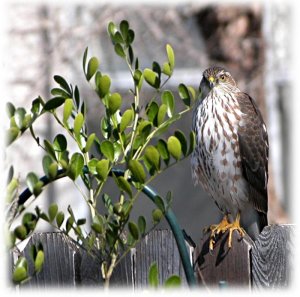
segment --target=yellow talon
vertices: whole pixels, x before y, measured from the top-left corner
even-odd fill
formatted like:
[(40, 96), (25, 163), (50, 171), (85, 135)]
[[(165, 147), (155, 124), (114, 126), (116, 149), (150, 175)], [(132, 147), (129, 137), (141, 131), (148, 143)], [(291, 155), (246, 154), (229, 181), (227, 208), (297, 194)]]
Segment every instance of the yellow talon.
[(232, 245), (232, 234), (234, 230), (237, 230), (241, 236), (242, 238), (245, 234), (245, 233), (244, 229), (240, 226), (240, 214), (238, 213), (236, 218), (234, 222), (232, 223), (229, 222), (227, 216), (225, 215), (221, 222), (219, 224), (213, 225), (212, 225), (208, 228), (205, 230), (210, 230), (211, 232), (209, 244), (209, 249), (212, 251), (215, 243), (215, 235), (217, 234), (224, 233), (228, 230), (229, 231), (228, 246), (230, 249)]

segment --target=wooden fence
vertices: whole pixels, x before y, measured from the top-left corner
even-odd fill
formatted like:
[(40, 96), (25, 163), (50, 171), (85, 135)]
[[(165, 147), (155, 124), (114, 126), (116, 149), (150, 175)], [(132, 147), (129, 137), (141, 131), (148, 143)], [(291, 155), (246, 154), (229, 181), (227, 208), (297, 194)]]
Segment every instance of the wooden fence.
[[(238, 234), (234, 232), (232, 249), (228, 249), (227, 242), (227, 234), (221, 235), (217, 241), (214, 251), (210, 252), (208, 248), (209, 236), (205, 235), (195, 249), (187, 244), (199, 286), (210, 287), (225, 287), (242, 286), (251, 288), (280, 287), (287, 287), (291, 280), (289, 260), (292, 255), (294, 226), (290, 225), (274, 225), (265, 227), (258, 240), (254, 242), (248, 237), (241, 239)], [(31, 244), (42, 243), (45, 255), (45, 262), (41, 272), (28, 281), (24, 286), (41, 288), (51, 286), (67, 287), (76, 286), (97, 286), (101, 287), (103, 283), (100, 270), (100, 260), (92, 256), (73, 242), (70, 238), (62, 233), (37, 233), (32, 236), (23, 252), (28, 259), (30, 272), (34, 269), (30, 260), (29, 251)], [(154, 261), (158, 264), (160, 283), (173, 274), (180, 275), (183, 285), (187, 286), (185, 275), (175, 240), (170, 230), (154, 230), (143, 239), (119, 264), (112, 275), (111, 286), (119, 286), (133, 288), (143, 288), (147, 286), (150, 266)]]

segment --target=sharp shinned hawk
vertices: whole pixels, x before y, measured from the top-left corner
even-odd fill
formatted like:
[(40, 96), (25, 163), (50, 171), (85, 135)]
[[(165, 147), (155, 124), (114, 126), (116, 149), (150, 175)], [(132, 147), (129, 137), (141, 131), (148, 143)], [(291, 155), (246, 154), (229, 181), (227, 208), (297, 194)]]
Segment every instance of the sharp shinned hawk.
[(193, 128), (196, 139), (196, 146), (192, 156), (192, 173), (194, 181), (201, 184), (204, 189), (208, 192), (224, 215), (223, 220), (217, 225), (209, 226), (211, 232), (209, 248), (213, 249), (216, 235), (229, 230), (228, 244), (231, 248), (232, 234), (233, 230), (237, 230), (241, 236), (245, 236), (245, 230), (254, 241), (267, 223), (268, 197), (267, 191), (268, 173), (268, 134), (262, 116), (254, 100), (247, 94), (240, 91), (230, 73), (221, 67), (212, 67), (205, 70), (200, 85), (200, 98), (196, 105), (193, 116)]

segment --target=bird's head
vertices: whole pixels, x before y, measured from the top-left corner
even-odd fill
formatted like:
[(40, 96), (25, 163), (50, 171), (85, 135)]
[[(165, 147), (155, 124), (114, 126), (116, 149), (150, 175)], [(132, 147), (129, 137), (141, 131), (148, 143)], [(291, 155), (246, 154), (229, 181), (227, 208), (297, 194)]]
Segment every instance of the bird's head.
[(229, 91), (235, 88), (236, 88), (236, 83), (229, 72), (224, 69), (225, 68), (219, 67), (210, 67), (203, 72), (203, 77), (200, 84), (201, 97), (202, 99), (206, 97), (209, 92), (214, 89), (217, 89), (224, 92)]

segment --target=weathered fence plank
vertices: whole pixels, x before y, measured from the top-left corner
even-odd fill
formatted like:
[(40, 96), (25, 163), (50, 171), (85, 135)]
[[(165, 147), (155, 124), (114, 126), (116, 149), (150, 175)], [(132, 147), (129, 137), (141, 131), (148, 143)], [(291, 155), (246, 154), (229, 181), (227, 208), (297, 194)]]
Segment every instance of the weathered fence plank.
[(80, 263), (80, 255), (78, 247), (70, 238), (62, 233), (56, 232), (58, 233), (41, 233), (33, 234), (23, 252), (25, 257), (28, 259), (29, 269), (31, 275), (34, 271), (34, 266), (32, 261), (30, 258), (30, 249), (31, 245), (37, 245), (41, 243), (43, 247), (45, 258), (43, 267), (41, 272), (37, 274), (24, 284), (26, 286), (41, 288), (41, 287), (54, 286), (64, 287), (67, 286), (75, 286), (79, 281), (80, 276), (78, 272)]
[(279, 287), (283, 287), (288, 285), (290, 281), (290, 272), (289, 259), (292, 254), (292, 237), (294, 225), (272, 225), (264, 228), (258, 239), (254, 242), (246, 235), (242, 240), (236, 231), (234, 232), (232, 248), (230, 250), (227, 245), (228, 237), (228, 233), (222, 234), (217, 239), (215, 247), (213, 251), (209, 252), (208, 244), (209, 240), (209, 234), (205, 234), (196, 250), (194, 257), (196, 264), (196, 271), (198, 275), (199, 282), (207, 286), (227, 285), (228, 286), (250, 286), (254, 288)]
[(208, 285), (212, 287), (224, 285), (229, 286), (246, 286), (250, 288), (251, 283), (250, 272), (250, 267), (251, 263), (250, 254), (251, 245), (248, 237), (241, 240), (240, 235), (234, 231), (232, 239), (232, 247), (228, 249), (228, 234), (220, 235), (217, 239), (213, 251), (209, 251), (209, 233), (204, 236), (195, 252), (194, 257), (199, 283), (206, 286)]
[(158, 266), (159, 276), (159, 281), (161, 285), (169, 277), (174, 274), (180, 276), (182, 281), (182, 285), (187, 285), (186, 279), (177, 246), (171, 230), (155, 230), (149, 234), (136, 246), (135, 251), (133, 258), (135, 270), (134, 280), (135, 280), (134, 286), (137, 288), (146, 287), (148, 284), (148, 275), (149, 269), (152, 263), (156, 262)]
[[(77, 245), (67, 236), (59, 232), (52, 233), (39, 233), (33, 234), (23, 252), (29, 263), (29, 271), (31, 275), (34, 270), (33, 264), (30, 259), (29, 252), (32, 244), (36, 245), (42, 243), (45, 257), (45, 262), (40, 273), (33, 276), (30, 281), (26, 282), (26, 286), (34, 287), (61, 286), (59, 287), (80, 285), (93, 286), (103, 286), (103, 281), (101, 271), (101, 260), (98, 254), (88, 252)], [(159, 279), (161, 284), (170, 276), (174, 274), (179, 275), (182, 280), (182, 284), (186, 285), (186, 280), (177, 245), (171, 230), (154, 230), (143, 238), (120, 262), (113, 272), (110, 282), (111, 286), (117, 286), (139, 288), (147, 286), (149, 268), (153, 262), (157, 262), (159, 273)]]
[(287, 287), (291, 280), (290, 271), (291, 273), (291, 267), (289, 259), (293, 257), (293, 239), (295, 226), (291, 225), (272, 225), (264, 228), (258, 239), (254, 242), (251, 253), (252, 255), (252, 279), (254, 288), (270, 288)]

